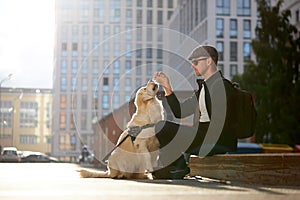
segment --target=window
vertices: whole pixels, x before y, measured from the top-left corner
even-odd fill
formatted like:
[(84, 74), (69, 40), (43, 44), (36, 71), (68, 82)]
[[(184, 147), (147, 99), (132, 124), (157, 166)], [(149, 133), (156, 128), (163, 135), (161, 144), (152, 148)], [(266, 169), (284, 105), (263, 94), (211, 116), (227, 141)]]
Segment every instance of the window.
[(66, 107), (67, 103), (67, 99), (66, 95), (62, 95), (64, 94), (60, 95), (60, 109), (66, 109), (67, 105)]
[(237, 65), (230, 65), (230, 74), (231, 78), (235, 75), (239, 74), (238, 73), (238, 70)]
[(153, 74), (152, 69), (152, 64), (149, 60), (146, 65), (146, 74), (150, 76)]
[(244, 60), (250, 60), (251, 58), (251, 47), (250, 42), (244, 42), (243, 52)]
[(73, 77), (71, 79), (71, 89), (74, 91), (76, 89), (77, 85), (76, 86), (77, 81), (77, 78)]
[(243, 38), (246, 39), (251, 39), (251, 20), (244, 20), (243, 23)]
[(137, 0), (136, 4), (138, 8), (139, 7), (142, 7), (143, 5), (143, 0)]
[(137, 41), (141, 41), (142, 39), (142, 29), (141, 28), (137, 28), (136, 31), (136, 39)]
[(88, 54), (89, 48), (88, 50), (89, 46), (88, 48), (88, 43), (86, 42), (85, 41), (82, 45), (82, 56), (88, 56)]
[(103, 63), (103, 67), (104, 69), (103, 73), (104, 75), (108, 75), (110, 70), (109, 61), (105, 60)]
[(157, 49), (157, 59), (163, 59), (163, 49), (161, 47)]
[(98, 78), (97, 77), (93, 77), (92, 80), (92, 90), (95, 92), (99, 91), (98, 90)]
[(131, 90), (131, 78), (126, 78), (125, 81), (125, 90), (126, 92), (130, 92)]
[(97, 60), (93, 60), (92, 71), (92, 72), (94, 75), (98, 75), (99, 71), (98, 62)]
[(82, 112), (80, 116), (81, 116), (81, 130), (87, 130), (87, 119), (88, 117), (86, 112)]
[(235, 19), (230, 19), (230, 38), (237, 38), (237, 20)]
[(71, 69), (72, 74), (77, 74), (78, 70), (78, 64), (77, 60), (72, 60), (72, 64)]
[(93, 45), (93, 50), (92, 48), (93, 55), (94, 57), (98, 57), (99, 55), (99, 47), (98, 42), (94, 42)]
[(142, 81), (141, 78), (136, 78), (136, 88), (138, 88), (142, 85)]
[(163, 23), (163, 12), (161, 11), (157, 11), (157, 24), (162, 25)]
[(60, 130), (65, 130), (66, 128), (66, 113), (65, 112), (61, 112), (60, 114), (59, 123)]
[(65, 60), (61, 60), (61, 66), (60, 70), (61, 74), (66, 74), (67, 72), (67, 61)]
[(128, 23), (132, 23), (132, 10), (130, 9), (126, 9), (126, 22)]
[(82, 77), (81, 82), (81, 87), (82, 91), (87, 91), (88, 89), (88, 78), (86, 77)]
[(107, 94), (103, 94), (102, 99), (102, 108), (105, 109), (109, 109), (109, 95)]
[(36, 102), (21, 102), (20, 105), (20, 127), (29, 128), (36, 128), (38, 125), (38, 103)]
[(132, 0), (126, 0), (126, 5), (127, 7), (131, 7), (132, 5)]
[(130, 74), (131, 70), (131, 64), (132, 66), (131, 61), (132, 60), (126, 60), (125, 63), (125, 72), (126, 74)]
[(120, 79), (119, 77), (114, 77), (113, 80), (113, 90), (115, 91), (119, 91), (119, 87), (120, 83), (119, 85)]
[(72, 56), (74, 57), (78, 56), (78, 47), (77, 43), (72, 43)]
[(148, 58), (152, 58), (152, 48), (150, 47), (149, 46), (146, 50), (146, 57)]
[(147, 36), (147, 41), (152, 42), (153, 38), (152, 40), (153, 36), (152, 38), (152, 29), (148, 28), (146, 31), (147, 35), (146, 38)]
[(237, 15), (240, 16), (250, 16), (251, 14), (251, 0), (237, 0)]
[(152, 24), (152, 10), (148, 10), (147, 13), (147, 24)]
[(136, 13), (136, 23), (138, 24), (142, 24), (143, 18), (142, 14), (142, 10), (137, 10)]
[(66, 133), (68, 134), (60, 135), (59, 138), (59, 149), (62, 150), (75, 150), (76, 148), (77, 140), (76, 136), (72, 133)]
[(115, 42), (114, 45), (114, 55), (115, 57), (119, 57), (120, 53), (120, 43), (119, 42)]
[(103, 80), (103, 91), (109, 91), (109, 78), (108, 77), (104, 77)]
[(152, 0), (147, 0), (147, 7), (152, 7), (153, 5), (153, 4)]
[(115, 109), (119, 108), (120, 102), (120, 96), (119, 95), (115, 93), (113, 97), (113, 108)]
[(88, 102), (88, 98), (87, 94), (82, 94), (81, 97), (81, 109), (87, 109)]
[(216, 37), (219, 38), (223, 38), (224, 36), (224, 19), (217, 18), (216, 23)]
[(237, 61), (237, 42), (230, 42), (230, 61)]
[(132, 50), (131, 43), (127, 43), (126, 46), (126, 57), (129, 58), (132, 56)]
[(79, 35), (78, 27), (79, 26), (75, 25), (73, 26), (72, 27), (72, 42), (77, 43), (78, 41), (78, 33)]
[(109, 57), (110, 52), (109, 43), (107, 42), (105, 42), (103, 46), (103, 51), (104, 57)]
[(94, 16), (93, 16), (95, 21), (98, 22), (103, 22), (104, 20), (104, 0), (94, 0)]
[(82, 27), (82, 35), (83, 41), (88, 42), (89, 38), (89, 26), (85, 25), (83, 26)]
[(65, 77), (61, 77), (60, 86), (61, 91), (66, 91), (67, 87), (67, 78)]
[(38, 137), (34, 135), (20, 135), (19, 140), (20, 143), (23, 144), (37, 144), (38, 142)]
[(121, 11), (120, 7), (121, 3), (120, 5), (120, 0), (111, 0), (109, 1), (110, 3), (110, 22), (120, 22)]
[(87, 74), (88, 72), (88, 60), (84, 60), (82, 63), (82, 66), (81, 71), (83, 74)]
[(61, 46), (62, 49), (61, 56), (65, 57), (66, 55), (67, 57), (67, 43), (62, 43), (62, 48)]
[(79, 20), (82, 21), (88, 21), (89, 17), (89, 3), (87, 1), (83, 1), (83, 0), (79, 2)]
[(219, 61), (223, 61), (224, 59), (224, 43), (220, 41), (219, 40), (216, 44), (217, 51), (219, 52)]
[(1, 99), (0, 103), (1, 117), (2, 123), (0, 123), (0, 127), (12, 127), (12, 121), (14, 110), (13, 106), (11, 101), (4, 101)]
[(168, 0), (168, 8), (173, 8), (173, 0)]
[(141, 69), (142, 65), (141, 67), (142, 63), (140, 60), (137, 60), (136, 63), (136, 69), (135, 67), (136, 71), (136, 75), (142, 75), (142, 67)]
[(119, 61), (115, 61), (113, 64), (113, 73), (115, 74), (119, 74), (120, 72), (120, 61), (118, 60)]
[(217, 15), (230, 15), (230, 0), (216, 0), (217, 2), (216, 1), (217, 6), (216, 11), (217, 11)]
[(70, 116), (70, 130), (76, 130), (75, 121), (75, 117), (73, 113), (71, 113)]
[(136, 50), (136, 58), (142, 58), (142, 46), (141, 45), (137, 45)]
[(159, 8), (163, 8), (163, 0), (157, 0), (157, 7)]

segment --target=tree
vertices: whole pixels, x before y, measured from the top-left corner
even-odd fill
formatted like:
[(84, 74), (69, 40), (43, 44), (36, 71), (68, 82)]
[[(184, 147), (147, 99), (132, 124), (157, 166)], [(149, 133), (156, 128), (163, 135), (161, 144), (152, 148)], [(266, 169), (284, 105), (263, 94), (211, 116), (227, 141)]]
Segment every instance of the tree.
[(261, 18), (260, 24), (256, 28), (256, 38), (252, 40), (252, 47), (253, 51), (256, 56), (256, 61), (249, 61), (245, 73), (237, 76), (233, 80), (239, 82), (242, 88), (246, 89), (253, 92), (255, 96), (258, 116), (256, 130), (256, 142), (283, 143), (292, 145), (296, 144), (300, 144), (300, 89), (299, 72), (300, 50), (300, 34), (296, 27), (290, 24), (289, 21), (291, 14), (290, 10), (280, 10), (283, 0), (279, 0), (275, 7), (271, 7), (266, 0), (257, 0), (259, 13)]

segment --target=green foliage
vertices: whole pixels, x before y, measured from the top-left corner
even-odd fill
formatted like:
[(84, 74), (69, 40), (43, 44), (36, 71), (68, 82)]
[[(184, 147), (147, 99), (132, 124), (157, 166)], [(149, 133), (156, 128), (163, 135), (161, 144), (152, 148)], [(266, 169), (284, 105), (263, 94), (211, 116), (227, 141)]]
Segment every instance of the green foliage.
[(258, 115), (256, 131), (256, 142), (284, 143), (292, 145), (296, 144), (300, 144), (300, 85), (299, 76), (300, 50), (300, 34), (296, 27), (290, 24), (289, 20), (291, 13), (289, 10), (280, 10), (283, 1), (279, 0), (276, 6), (270, 7), (265, 0), (257, 0), (261, 21), (260, 25), (256, 27), (257, 38), (252, 41), (252, 47), (253, 51), (256, 56), (256, 61), (249, 61), (246, 71), (243, 75), (236, 76), (233, 80), (239, 82), (242, 88), (246, 89), (253, 92), (255, 96)]

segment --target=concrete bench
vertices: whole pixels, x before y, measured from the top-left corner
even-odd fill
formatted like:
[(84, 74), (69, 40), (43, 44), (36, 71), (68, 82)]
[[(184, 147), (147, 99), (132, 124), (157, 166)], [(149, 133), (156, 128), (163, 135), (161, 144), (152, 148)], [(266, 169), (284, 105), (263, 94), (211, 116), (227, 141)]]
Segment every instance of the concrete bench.
[(263, 153), (259, 154), (232, 154), (218, 155), (207, 157), (190, 156), (190, 176), (200, 176), (214, 179), (259, 185), (273, 185), (296, 186), (300, 186), (300, 153)]

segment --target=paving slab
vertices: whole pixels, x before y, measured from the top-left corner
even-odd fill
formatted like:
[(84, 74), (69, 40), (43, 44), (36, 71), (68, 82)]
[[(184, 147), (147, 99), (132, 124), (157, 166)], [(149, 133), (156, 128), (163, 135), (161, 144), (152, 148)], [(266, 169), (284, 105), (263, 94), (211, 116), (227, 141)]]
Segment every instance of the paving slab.
[(9, 200), (18, 199), (31, 199), (29, 200), (37, 199), (42, 200), (54, 199), (73, 200), (82, 199), (86, 200), (101, 199), (125, 199), (123, 200), (142, 199), (167, 199), (215, 199), (267, 199), (299, 199), (300, 193), (300, 186), (289, 187), (259, 186), (225, 182), (220, 183), (214, 180), (193, 178), (182, 180), (128, 180), (106, 179), (81, 179), (76, 171), (80, 166), (74, 164), (48, 163), (0, 163), (0, 200), (9, 199)]

